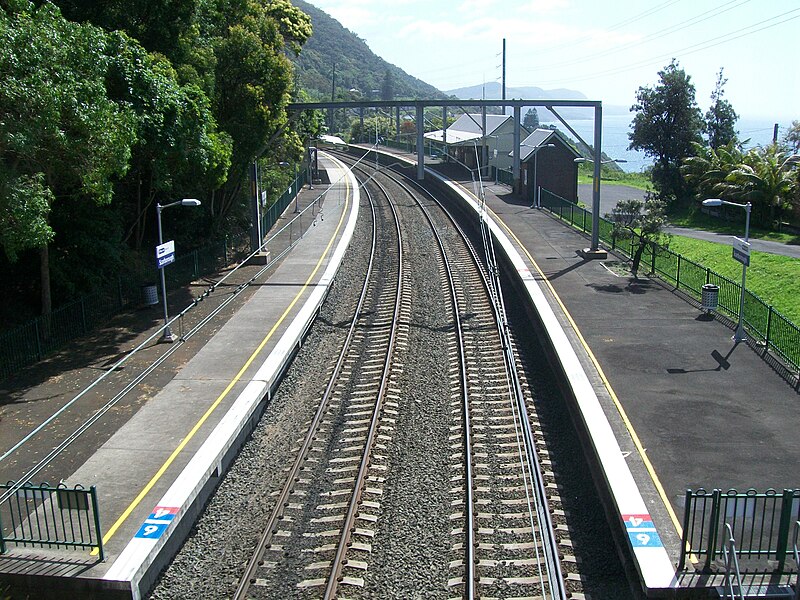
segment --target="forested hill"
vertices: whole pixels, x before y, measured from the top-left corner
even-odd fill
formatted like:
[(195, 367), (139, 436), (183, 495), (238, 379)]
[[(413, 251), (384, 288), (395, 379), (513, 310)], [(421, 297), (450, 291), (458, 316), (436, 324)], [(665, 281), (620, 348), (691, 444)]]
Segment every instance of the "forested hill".
[(336, 100), (357, 99), (349, 90), (356, 89), (365, 97), (385, 99), (444, 98), (444, 94), (432, 86), (407, 74), (401, 69), (388, 63), (373, 53), (364, 41), (326, 13), (302, 0), (293, 0), (293, 4), (311, 16), (313, 35), (304, 45), (301, 53), (295, 60), (298, 87), (307, 91), (314, 100), (330, 100), (332, 76), (335, 62)]

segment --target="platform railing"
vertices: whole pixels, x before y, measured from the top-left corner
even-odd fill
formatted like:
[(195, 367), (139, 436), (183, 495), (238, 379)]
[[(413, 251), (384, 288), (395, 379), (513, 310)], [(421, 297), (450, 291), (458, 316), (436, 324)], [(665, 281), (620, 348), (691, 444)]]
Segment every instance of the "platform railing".
[(729, 598), (732, 600), (744, 600), (741, 579), (741, 574), (738, 561), (735, 539), (730, 524), (725, 523), (725, 527), (728, 539), (726, 544), (723, 545), (725, 568), (725, 598)]
[(682, 550), (678, 570), (684, 570), (687, 556), (693, 556), (698, 563), (702, 562), (704, 571), (710, 572), (714, 563), (724, 552), (724, 529), (729, 523), (732, 537), (738, 540), (737, 558), (747, 560), (748, 572), (793, 572), (797, 568), (787, 569), (786, 558), (790, 551), (790, 529), (800, 518), (800, 489), (785, 489), (781, 492), (773, 489), (760, 493), (752, 489), (742, 492), (732, 489), (724, 492), (718, 489), (707, 491), (701, 488), (697, 490), (687, 489), (683, 525)]
[(13, 482), (0, 485), (4, 498), (0, 508), (0, 553), (7, 553), (9, 544), (26, 547), (39, 547), (73, 549), (97, 549), (100, 561), (104, 561), (104, 552), (96, 489), (93, 485), (88, 490), (79, 485), (71, 488), (62, 483), (55, 486), (44, 483), (37, 485), (27, 483), (20, 486)]
[[(641, 260), (642, 270), (649, 268), (649, 273), (699, 301), (704, 284), (712, 283), (719, 286), (719, 312), (729, 318), (734, 323), (738, 320), (741, 294), (741, 284), (657, 244), (647, 246)], [(744, 311), (744, 324), (749, 338), (761, 345), (764, 353), (770, 352), (782, 361), (796, 374), (800, 371), (800, 328), (778, 310), (750, 291), (745, 290)], [(542, 207), (586, 234), (590, 234), (592, 227), (592, 214), (584, 208), (542, 188), (540, 198)], [(622, 242), (615, 238), (613, 224), (601, 217), (599, 221), (599, 239), (615, 252), (631, 258), (639, 241), (636, 237)], [(797, 375), (797, 385), (800, 385), (800, 375)]]
[(800, 550), (798, 547), (798, 538), (800, 535), (800, 521), (795, 521), (793, 537), (793, 554), (795, 562), (798, 567), (798, 573), (795, 582), (795, 592), (794, 596), (795, 600), (800, 600)]

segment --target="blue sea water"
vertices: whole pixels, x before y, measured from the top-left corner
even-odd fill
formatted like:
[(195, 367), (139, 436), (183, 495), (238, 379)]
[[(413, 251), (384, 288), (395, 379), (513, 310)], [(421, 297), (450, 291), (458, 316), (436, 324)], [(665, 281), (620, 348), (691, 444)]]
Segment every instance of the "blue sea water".
[[(633, 115), (629, 114), (616, 115), (612, 114), (603, 116), (602, 141), (602, 149), (608, 157), (619, 159), (623, 159), (628, 162), (619, 164), (626, 172), (638, 172), (652, 164), (652, 160), (641, 152), (628, 150), (630, 126)], [(791, 123), (783, 121), (769, 121), (764, 119), (748, 119), (740, 118), (737, 122), (736, 130), (738, 131), (740, 140), (751, 140), (744, 146), (747, 148), (766, 145), (772, 143), (774, 123), (778, 122), (779, 127), (778, 138), (782, 139)], [(594, 124), (592, 119), (582, 120), (568, 120), (570, 126), (589, 144), (593, 144)], [(564, 127), (562, 123), (555, 123), (563, 133), (573, 137)]]

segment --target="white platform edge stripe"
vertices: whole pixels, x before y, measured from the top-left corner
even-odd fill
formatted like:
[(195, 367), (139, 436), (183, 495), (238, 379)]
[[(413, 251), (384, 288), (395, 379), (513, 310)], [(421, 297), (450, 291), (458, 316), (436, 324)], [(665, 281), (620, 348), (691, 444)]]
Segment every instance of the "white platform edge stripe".
[[(157, 504), (157, 506), (172, 506), (180, 508), (168, 529), (174, 529), (184, 516), (186, 506), (193, 502), (263, 397), (269, 385), (288, 359), (292, 349), (297, 343), (316, 313), (333, 278), (340, 266), (355, 229), (360, 200), (359, 188), (352, 171), (346, 170), (353, 194), (352, 204), (345, 228), (321, 279), (325, 284), (316, 285), (297, 315), (260, 368), (234, 402), (231, 407)], [(138, 582), (151, 562), (149, 558), (154, 557), (167, 542), (169, 531), (157, 539), (132, 538), (104, 576), (104, 580)], [(135, 599), (139, 598), (138, 585), (132, 585), (132, 592)]]
[[(553, 345), (578, 403), (597, 455), (602, 465), (621, 520), (624, 514), (650, 514), (620, 449), (618, 442), (604, 413), (599, 400), (572, 346), (537, 281), (521, 275), (525, 287), (542, 321), (543, 326)], [(675, 570), (664, 546), (655, 548), (637, 547), (632, 548), (647, 589), (677, 587), (677, 580)], [(465, 193), (462, 188), (432, 171), (426, 169), (426, 175), (432, 175), (455, 191), (479, 215), (483, 212), (488, 226), (519, 275), (529, 270), (524, 261), (504, 231), (486, 211), (482, 211), (474, 197)]]

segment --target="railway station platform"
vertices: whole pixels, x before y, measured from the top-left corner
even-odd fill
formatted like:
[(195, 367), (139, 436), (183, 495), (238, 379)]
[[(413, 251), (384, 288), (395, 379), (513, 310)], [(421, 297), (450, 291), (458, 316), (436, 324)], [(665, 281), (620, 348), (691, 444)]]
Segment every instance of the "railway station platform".
[[(306, 214), (302, 236), (256, 287), (246, 303), (159, 389), (119, 429), (107, 433), (108, 440), (97, 448), (74, 472), (66, 472), (62, 480), (68, 485), (95, 486), (102, 525), (104, 561), (99, 559), (98, 551), (55, 551), (33, 545), (10, 545), (0, 557), (0, 596), (8, 584), (32, 598), (141, 598), (184, 538), (219, 477), (257, 421), (260, 411), (294, 354), (332, 284), (354, 230), (358, 212), (358, 184), (341, 163), (320, 153), (320, 165), (332, 183), (303, 189), (272, 230), (279, 229), (300, 211)], [(5, 453), (43, 419), (36, 412), (37, 401), (48, 400), (43, 387), (15, 400), (2, 412), (4, 431), (0, 453)], [(85, 414), (70, 412), (68, 422), (47, 433), (63, 433), (92, 414), (88, 406)], [(42, 451), (29, 452), (28, 459), (34, 461), (60, 440), (38, 439)], [(96, 434), (77, 439), (70, 451), (80, 452), (81, 446), (91, 447)], [(58, 494), (59, 505), (77, 501), (64, 492)], [(97, 429), (113, 426), (113, 419), (95, 423)], [(72, 395), (63, 393), (59, 398), (65, 403)], [(4, 464), (3, 477), (13, 475)], [(31, 465), (18, 464), (21, 473)], [(62, 376), (60, 386), (70, 388)]]
[[(577, 252), (589, 244), (585, 237), (544, 211), (533, 209), (504, 185), (486, 185), (485, 198), (494, 231), (550, 330), (553, 344), (561, 348), (587, 434), (585, 444), (598, 456), (596, 480), (606, 482), (616, 511), (618, 535), (636, 561), (636, 573), (648, 597), (677, 597), (721, 584), (719, 576), (689, 567), (677, 572), (686, 489), (795, 489), (800, 479), (800, 445), (795, 443), (797, 387), (783, 378), (749, 344), (732, 344), (730, 328), (720, 321), (706, 318), (697, 304), (652, 279), (629, 277), (611, 254), (606, 261), (583, 260)], [(164, 556), (171, 553), (199, 510), (206, 495), (254, 418), (257, 402), (269, 393), (322, 300), (349, 240), (357, 214), (357, 185), (338, 177), (339, 166), (325, 162), (331, 181), (338, 182), (325, 197), (324, 215), (245, 304), (180, 371), (65, 480), (98, 489), (103, 524), (105, 562), (85, 553), (54, 553), (31, 547), (12, 547), (0, 557), (0, 580), (29, 578), (61, 592), (69, 587), (81, 598), (101, 589), (104, 597), (139, 598), (157, 576)], [(12, 416), (21, 431), (29, 431), (36, 422), (33, 403), (20, 402)], [(444, 173), (467, 202), (475, 202), (471, 180), (456, 171)], [(321, 189), (302, 191), (299, 206), (311, 205)], [(391, 151), (395, 159), (413, 162), (415, 157)], [(2, 438), (0, 453), (16, 441)], [(133, 451), (140, 460), (128, 459)]]
[[(545, 210), (533, 208), (506, 185), (489, 183), (483, 187), (487, 212), (522, 283), (528, 289), (546, 328), (548, 317), (567, 339), (553, 339), (576, 397), (577, 412), (587, 436), (584, 446), (593, 449), (603, 474), (595, 479), (608, 485), (610, 504), (616, 507), (619, 538), (632, 554), (643, 591), (648, 597), (695, 597), (705, 589), (713, 598), (723, 584), (722, 552), (712, 561), (687, 552), (684, 568), (679, 571), (687, 492), (721, 490), (723, 521), (743, 523), (770, 503), (769, 490), (777, 490), (776, 497), (800, 487), (800, 447), (797, 440), (796, 404), (800, 398), (796, 373), (781, 368), (754, 342), (733, 343), (731, 324), (708, 316), (696, 302), (656, 279), (632, 277), (621, 259), (610, 253), (605, 260), (585, 260), (578, 252), (589, 245), (589, 238)], [(794, 556), (785, 563), (792, 575), (769, 573), (775, 563), (748, 564), (752, 572), (742, 576), (741, 584), (745, 597), (785, 597), (797, 580)], [(431, 168), (459, 187), (463, 197), (474, 200), (472, 177), (461, 167), (438, 164)], [(783, 499), (791, 530), (799, 517), (800, 503), (796, 490)], [(723, 503), (728, 491), (768, 493), (764, 503), (754, 498)], [(711, 502), (698, 507), (708, 520)], [(689, 527), (699, 527), (693, 511)], [(779, 525), (773, 521), (772, 544)], [(573, 352), (580, 367), (568, 361)], [(749, 541), (739, 538), (740, 549)], [(436, 177), (429, 168), (425, 178)], [(600, 426), (604, 416), (609, 426)]]

